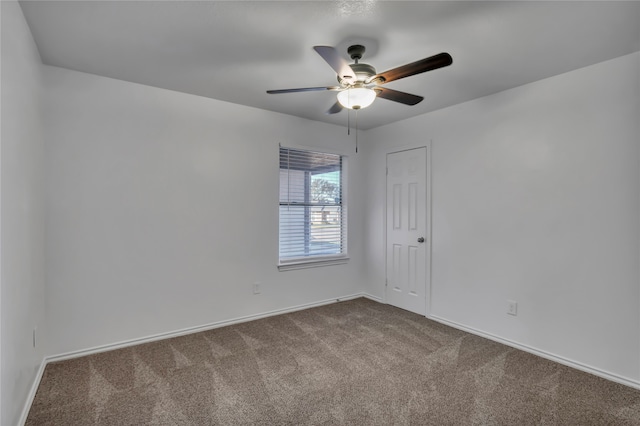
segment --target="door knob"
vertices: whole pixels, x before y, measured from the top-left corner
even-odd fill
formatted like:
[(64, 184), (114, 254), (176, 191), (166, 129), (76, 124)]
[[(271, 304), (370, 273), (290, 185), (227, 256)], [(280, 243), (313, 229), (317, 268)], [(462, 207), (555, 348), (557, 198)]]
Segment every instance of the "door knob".
[(424, 241), (424, 237), (419, 237), (417, 241), (419, 243), (424, 243), (425, 239)]

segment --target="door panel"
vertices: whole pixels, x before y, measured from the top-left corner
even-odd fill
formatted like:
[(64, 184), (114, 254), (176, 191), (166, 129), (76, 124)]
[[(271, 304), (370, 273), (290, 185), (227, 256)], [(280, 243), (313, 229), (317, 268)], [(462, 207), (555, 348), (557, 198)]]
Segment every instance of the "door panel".
[[(426, 171), (426, 147), (387, 154), (387, 276), (386, 299), (387, 303), (422, 315), (426, 315), (426, 243)], [(419, 242), (420, 237), (425, 238), (423, 243)]]

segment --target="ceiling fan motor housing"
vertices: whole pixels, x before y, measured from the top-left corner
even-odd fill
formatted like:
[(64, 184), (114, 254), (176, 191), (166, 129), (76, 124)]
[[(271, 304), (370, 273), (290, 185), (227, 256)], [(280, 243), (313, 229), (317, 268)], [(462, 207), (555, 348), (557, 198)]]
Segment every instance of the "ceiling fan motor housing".
[[(349, 64), (351, 68), (356, 76), (356, 82), (353, 82), (348, 80), (344, 80), (345, 85), (353, 85), (354, 83), (363, 83), (367, 82), (372, 77), (376, 75), (376, 71), (374, 67), (368, 64), (362, 63)], [(338, 82), (343, 86), (343, 80), (338, 74)]]

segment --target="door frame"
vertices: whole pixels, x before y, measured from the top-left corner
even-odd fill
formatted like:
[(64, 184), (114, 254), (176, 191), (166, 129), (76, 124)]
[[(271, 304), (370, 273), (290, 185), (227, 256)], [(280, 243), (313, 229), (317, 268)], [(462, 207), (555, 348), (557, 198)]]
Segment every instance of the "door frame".
[(385, 193), (383, 209), (383, 245), (385, 264), (385, 282), (382, 301), (388, 305), (387, 294), (388, 265), (387, 252), (387, 199), (388, 195), (387, 190), (387, 156), (391, 154), (422, 148), (426, 148), (426, 163), (425, 202), (426, 200), (425, 225), (425, 264), (426, 268), (425, 279), (425, 286), (426, 308), (425, 317), (431, 318), (431, 303), (432, 297), (431, 293), (432, 257), (432, 233), (431, 224), (432, 220), (431, 193), (431, 170), (432, 140), (427, 141), (429, 142), (413, 145), (405, 145), (393, 148), (386, 149), (384, 155), (384, 171)]

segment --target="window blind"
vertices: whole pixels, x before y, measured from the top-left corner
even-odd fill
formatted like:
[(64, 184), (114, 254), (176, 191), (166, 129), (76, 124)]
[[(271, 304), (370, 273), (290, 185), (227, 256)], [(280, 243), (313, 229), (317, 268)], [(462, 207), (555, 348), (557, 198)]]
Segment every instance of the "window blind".
[(280, 147), (279, 245), (280, 263), (300, 261), (340, 256), (346, 253), (346, 231), (345, 210), (342, 197), (343, 193), (342, 181), (343, 158), (339, 155), (300, 150)]

